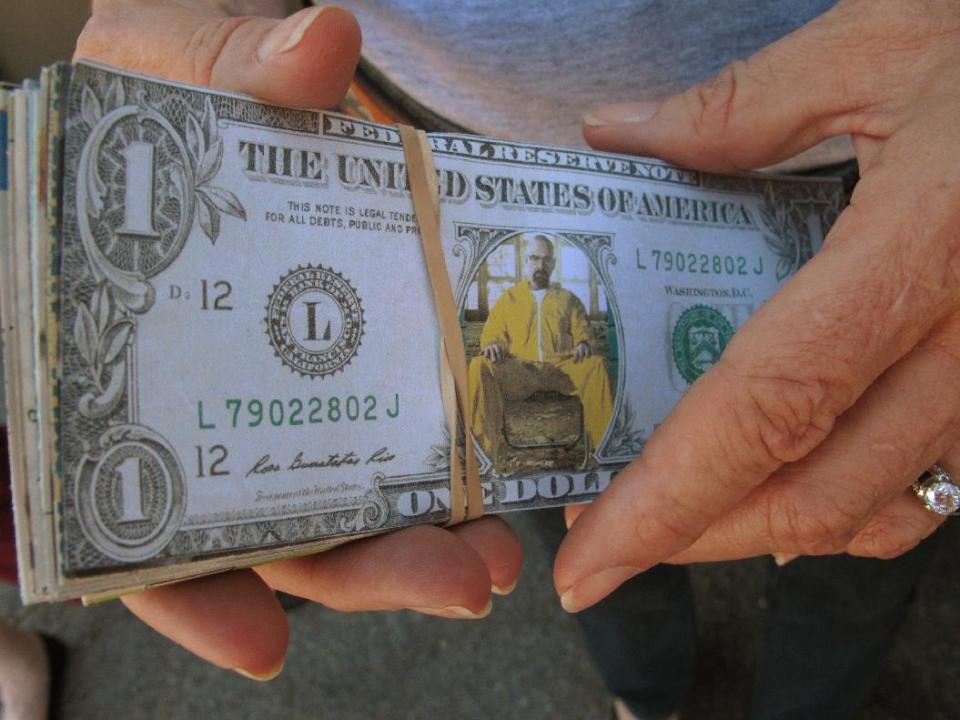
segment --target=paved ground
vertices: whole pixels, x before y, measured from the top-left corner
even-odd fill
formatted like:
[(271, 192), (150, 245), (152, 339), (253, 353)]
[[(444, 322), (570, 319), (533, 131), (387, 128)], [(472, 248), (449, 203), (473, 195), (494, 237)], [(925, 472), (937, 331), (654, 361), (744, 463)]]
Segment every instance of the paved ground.
[[(529, 553), (520, 588), (510, 597), (498, 600), (491, 618), (481, 623), (454, 623), (409, 613), (342, 615), (314, 606), (302, 606), (291, 613), (292, 642), (284, 675), (266, 686), (205, 665), (134, 620), (118, 602), (87, 609), (74, 606), (20, 607), (12, 588), (0, 592), (0, 612), (25, 626), (57, 635), (71, 648), (65, 693), (69, 718), (284, 719), (381, 720), (435, 718), (526, 720), (605, 720), (609, 701), (586, 656), (576, 623), (561, 611), (549, 584), (549, 562), (528, 519), (519, 516), (513, 520)], [(958, 623), (960, 616), (960, 577), (948, 550), (960, 547), (960, 525), (948, 526), (939, 557), (926, 580), (886, 668), (878, 695), (863, 718), (867, 720), (945, 720), (956, 717), (960, 701)], [(763, 559), (734, 565), (698, 567), (695, 575), (702, 643), (698, 685), (685, 719), (730, 720), (743, 717), (762, 624), (764, 582), (772, 563)]]

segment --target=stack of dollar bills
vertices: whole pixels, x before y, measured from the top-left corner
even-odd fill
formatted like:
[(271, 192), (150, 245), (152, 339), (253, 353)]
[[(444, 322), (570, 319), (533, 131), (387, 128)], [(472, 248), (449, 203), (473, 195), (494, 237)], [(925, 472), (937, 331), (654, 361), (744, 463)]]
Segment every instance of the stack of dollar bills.
[[(54, 66), (19, 90), (0, 90), (0, 282), (11, 467), (23, 599), (27, 602), (106, 596), (220, 570), (260, 563), (417, 523), (444, 523), (450, 516), (449, 438), (440, 385), (439, 332), (397, 129), (337, 114), (269, 106), (247, 97), (82, 64)], [(839, 181), (754, 175), (722, 176), (680, 169), (655, 160), (458, 135), (430, 135), (440, 192), (442, 240), (469, 361), (472, 417), (463, 419), (476, 439), (485, 511), (493, 513), (590, 501), (633, 458), (692, 382), (717, 360), (736, 329), (818, 249), (843, 203)]]

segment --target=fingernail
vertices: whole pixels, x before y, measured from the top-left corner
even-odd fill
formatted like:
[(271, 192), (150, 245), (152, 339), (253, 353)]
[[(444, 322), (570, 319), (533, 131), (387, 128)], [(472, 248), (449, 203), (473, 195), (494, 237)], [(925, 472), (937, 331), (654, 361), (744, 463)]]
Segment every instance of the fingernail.
[(300, 43), (308, 29), (327, 8), (326, 6), (319, 6), (292, 15), (283, 20), (265, 35), (258, 47), (257, 53), (260, 60), (264, 61), (270, 57), (291, 51)]
[(596, 108), (584, 116), (583, 124), (595, 127), (633, 123), (641, 123), (650, 119), (657, 111), (659, 103), (651, 101), (647, 102), (628, 103), (612, 105)]
[(566, 508), (564, 514), (564, 519), (567, 530), (570, 530), (575, 523), (587, 508), (587, 504), (580, 505), (571, 505)]
[(260, 682), (267, 682), (274, 679), (280, 675), (284, 667), (284, 661), (283, 660), (274, 668), (266, 673), (258, 674), (240, 668), (233, 668), (234, 671), (244, 677)]
[(449, 606), (442, 608), (412, 607), (409, 609), (425, 614), (453, 619), (481, 619), (487, 616), (491, 613), (493, 605), (492, 597), (490, 598), (485, 606), (481, 611), (477, 612), (461, 606)]
[(585, 578), (563, 593), (560, 598), (563, 609), (570, 613), (574, 613), (592, 605), (607, 595), (624, 582), (642, 571), (638, 568), (625, 566), (610, 568), (596, 573)]
[(514, 591), (517, 586), (518, 580), (514, 580), (513, 582), (507, 586), (503, 587), (498, 587), (497, 585), (493, 585), (491, 589), (493, 593), (498, 595), (505, 596), (510, 595)]
[(773, 557), (776, 565), (781, 567), (794, 560), (800, 556), (797, 554), (783, 553), (773, 553)]

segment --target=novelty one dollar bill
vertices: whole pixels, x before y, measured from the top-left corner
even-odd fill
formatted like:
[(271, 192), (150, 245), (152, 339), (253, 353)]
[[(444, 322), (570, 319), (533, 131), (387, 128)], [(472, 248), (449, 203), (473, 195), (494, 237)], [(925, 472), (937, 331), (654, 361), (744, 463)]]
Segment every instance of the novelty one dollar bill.
[[(49, 69), (37, 84), (0, 94), (0, 267), (13, 484), (25, 601), (104, 595), (300, 553), (415, 523), (442, 523), (450, 517), (450, 441), (441, 392), (440, 336), (397, 128), (330, 113), (273, 107), (245, 97), (82, 64)], [(447, 134), (429, 136), (437, 171), (443, 247), (468, 356), (472, 417), (462, 419), (476, 440), (485, 510), (493, 513), (590, 501), (631, 461), (685, 390), (718, 359), (736, 329), (817, 250), (843, 203), (839, 181), (745, 175), (729, 177), (676, 168), (656, 160)]]

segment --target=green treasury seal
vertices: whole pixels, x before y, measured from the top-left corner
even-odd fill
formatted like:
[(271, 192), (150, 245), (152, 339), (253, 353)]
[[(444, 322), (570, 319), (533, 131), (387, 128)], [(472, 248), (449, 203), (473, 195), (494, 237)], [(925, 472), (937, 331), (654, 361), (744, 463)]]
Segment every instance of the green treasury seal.
[(362, 304), (356, 290), (341, 274), (327, 267), (306, 265), (296, 268), (282, 277), (269, 296), (266, 320), (267, 332), (276, 355), (286, 366), (302, 375), (321, 378), (334, 373), (348, 365), (360, 346), (364, 325)]
[(703, 305), (697, 305), (684, 310), (673, 328), (672, 345), (674, 361), (680, 374), (688, 383), (692, 383), (709, 368), (716, 363), (734, 333), (734, 329), (729, 321), (715, 308)]

